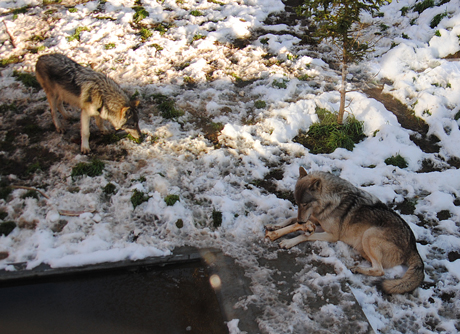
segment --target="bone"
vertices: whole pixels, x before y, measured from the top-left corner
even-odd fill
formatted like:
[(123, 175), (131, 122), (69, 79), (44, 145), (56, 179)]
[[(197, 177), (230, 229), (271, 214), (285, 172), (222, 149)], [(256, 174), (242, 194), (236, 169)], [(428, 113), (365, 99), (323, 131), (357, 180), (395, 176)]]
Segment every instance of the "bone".
[(314, 223), (310, 221), (307, 222), (303, 224), (296, 223), (292, 225), (273, 231), (266, 231), (265, 237), (266, 236), (272, 241), (276, 240), (282, 236), (293, 232), (300, 231), (308, 232), (310, 234), (314, 232), (316, 227)]

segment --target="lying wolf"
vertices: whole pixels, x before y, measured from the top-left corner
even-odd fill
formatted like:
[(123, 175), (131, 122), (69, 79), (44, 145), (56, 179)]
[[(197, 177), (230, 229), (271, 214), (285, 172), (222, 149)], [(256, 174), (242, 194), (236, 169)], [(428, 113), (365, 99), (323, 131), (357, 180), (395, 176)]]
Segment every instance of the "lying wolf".
[(82, 66), (62, 54), (49, 54), (39, 57), (36, 66), (36, 77), (46, 94), (50, 105), (53, 122), (58, 132), (63, 133), (64, 131), (59, 120), (56, 109), (67, 119), (71, 115), (63, 108), (63, 102), (81, 108), (81, 152), (85, 154), (90, 152), (89, 142), (90, 130), (90, 117), (95, 117), (97, 126), (105, 133), (107, 129), (102, 120), (108, 120), (117, 130), (121, 129), (126, 131), (136, 138), (140, 138), (141, 134), (138, 124), (138, 116), (136, 108), (139, 102), (130, 100), (126, 94), (117, 83), (105, 75)]
[(294, 231), (303, 231), (304, 233), (291, 239), (283, 240), (279, 246), (283, 248), (290, 248), (302, 242), (317, 240), (331, 242), (342, 241), (355, 249), (367, 260), (371, 262), (372, 267), (354, 267), (351, 271), (372, 276), (384, 276), (383, 268), (389, 268), (399, 265), (407, 265), (408, 269), (402, 278), (396, 279), (386, 279), (381, 282), (381, 288), (387, 293), (404, 293), (412, 291), (420, 285), (424, 278), (424, 265), (416, 247), (416, 238), (408, 225), (402, 218), (374, 196), (354, 186), (347, 181), (329, 173), (321, 172), (313, 172), (308, 174), (302, 166), (299, 170), (300, 176), (295, 187), (295, 198), (298, 205), (298, 215), (280, 224), (267, 226), (266, 236), (272, 241)]

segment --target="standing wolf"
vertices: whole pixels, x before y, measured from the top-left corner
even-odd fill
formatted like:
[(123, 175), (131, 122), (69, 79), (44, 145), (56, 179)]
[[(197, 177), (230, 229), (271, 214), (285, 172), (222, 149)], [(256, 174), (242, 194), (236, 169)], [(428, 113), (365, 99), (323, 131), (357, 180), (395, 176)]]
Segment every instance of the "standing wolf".
[(402, 278), (385, 280), (381, 282), (382, 289), (387, 293), (403, 293), (412, 291), (420, 285), (424, 278), (424, 265), (416, 247), (416, 239), (411, 229), (403, 219), (374, 196), (354, 186), (349, 182), (329, 173), (321, 172), (313, 172), (309, 174), (301, 166), (299, 170), (300, 176), (295, 187), (295, 198), (298, 205), (298, 214), (296, 218), (291, 218), (280, 224), (267, 226), (266, 236), (273, 241), (286, 234), (296, 231), (304, 231), (305, 233), (291, 239), (283, 240), (279, 246), (283, 248), (290, 248), (304, 241), (322, 241), (333, 242), (342, 241), (355, 249), (367, 260), (371, 262), (372, 267), (354, 267), (351, 271), (372, 276), (384, 276), (383, 268), (389, 268), (399, 265), (407, 265), (408, 269)]
[(63, 102), (81, 108), (81, 152), (85, 154), (89, 153), (90, 117), (95, 117), (97, 126), (105, 133), (107, 129), (102, 120), (109, 120), (116, 130), (123, 129), (136, 138), (140, 138), (141, 134), (138, 124), (137, 108), (139, 101), (131, 101), (117, 83), (105, 75), (82, 66), (62, 54), (50, 54), (39, 57), (36, 66), (36, 77), (46, 94), (50, 105), (53, 122), (58, 132), (63, 133), (64, 131), (59, 120), (56, 109), (67, 119), (71, 115), (63, 108)]

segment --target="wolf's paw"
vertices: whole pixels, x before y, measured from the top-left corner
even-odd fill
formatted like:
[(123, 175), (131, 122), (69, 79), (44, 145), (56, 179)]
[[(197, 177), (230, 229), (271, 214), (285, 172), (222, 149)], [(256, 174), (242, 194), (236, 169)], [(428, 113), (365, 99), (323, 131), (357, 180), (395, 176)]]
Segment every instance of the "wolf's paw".
[(90, 149), (89, 147), (83, 147), (82, 145), (81, 149), (81, 153), (87, 155), (85, 154), (89, 154), (91, 150)]
[(350, 268), (349, 268), (352, 273), (354, 274), (358, 274), (359, 272), (358, 266), (354, 266)]

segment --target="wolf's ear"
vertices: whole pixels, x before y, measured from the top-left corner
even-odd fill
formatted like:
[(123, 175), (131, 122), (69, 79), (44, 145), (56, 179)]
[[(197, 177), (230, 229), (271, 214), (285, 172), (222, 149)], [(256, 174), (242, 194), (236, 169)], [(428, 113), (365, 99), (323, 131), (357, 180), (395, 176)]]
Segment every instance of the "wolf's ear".
[(140, 101), (136, 99), (136, 100), (131, 101), (130, 103), (132, 107), (137, 108), (140, 103)]
[(307, 172), (303, 167), (299, 167), (299, 174), (300, 178), (301, 178), (305, 176), (307, 176)]
[(121, 119), (125, 118), (127, 113), (130, 108), (131, 107), (123, 107), (120, 111), (120, 117)]
[(321, 179), (317, 178), (311, 181), (309, 188), (312, 191), (321, 191), (321, 188), (322, 184)]

